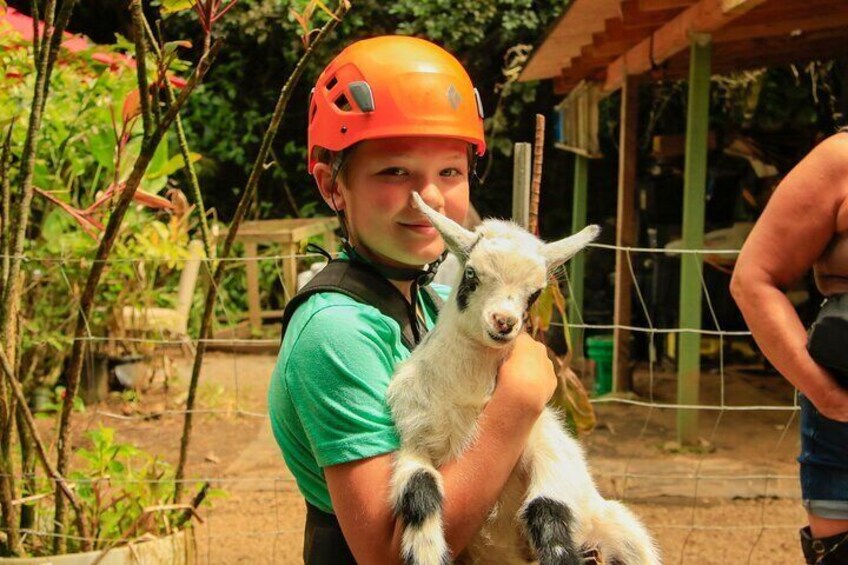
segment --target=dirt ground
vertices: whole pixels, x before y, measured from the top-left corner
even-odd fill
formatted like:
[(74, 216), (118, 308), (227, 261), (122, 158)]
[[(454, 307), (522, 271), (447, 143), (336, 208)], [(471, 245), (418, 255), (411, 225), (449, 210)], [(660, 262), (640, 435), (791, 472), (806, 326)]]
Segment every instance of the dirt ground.
[[(723, 379), (719, 371), (707, 370), (701, 375), (702, 404), (725, 405), (725, 410), (699, 410), (698, 425), (702, 448), (684, 451), (675, 446), (677, 410), (611, 403), (595, 404), (599, 426), (583, 439), (599, 486), (606, 495), (624, 498), (654, 533), (667, 563), (710, 564), (742, 563), (765, 564), (801, 563), (796, 531), (805, 518), (798, 499), (795, 457), (799, 448), (796, 412), (770, 409), (735, 411), (731, 406), (793, 406), (792, 391), (779, 376), (728, 368)], [(204, 523), (197, 525), (197, 545), (201, 563), (300, 563), (305, 506), (273, 440), (265, 413), (267, 384), (275, 360), (273, 356), (215, 352), (207, 355), (199, 391), (199, 411), (194, 420), (188, 476), (208, 479), (228, 493), (200, 511)], [(173, 360), (178, 377), (167, 392), (149, 391), (132, 403), (116, 395), (80, 415), (78, 432), (103, 422), (117, 429), (117, 437), (176, 463), (183, 421), (182, 410), (191, 364), (187, 357)], [(675, 374), (640, 370), (634, 378), (638, 401), (672, 404), (675, 397)]]

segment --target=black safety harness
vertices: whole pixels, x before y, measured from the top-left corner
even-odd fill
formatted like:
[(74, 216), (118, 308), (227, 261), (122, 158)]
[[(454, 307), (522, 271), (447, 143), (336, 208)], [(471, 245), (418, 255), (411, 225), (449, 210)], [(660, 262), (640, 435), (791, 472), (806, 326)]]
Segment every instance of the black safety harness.
[[(359, 256), (346, 241), (344, 247), (350, 260), (333, 259), (321, 248), (311, 245), (306, 249), (319, 252), (329, 259), (329, 263), (289, 301), (284, 310), (282, 321), (282, 332), (283, 338), (292, 317), (299, 306), (315, 293), (334, 292), (348, 296), (361, 303), (375, 307), (384, 315), (396, 321), (401, 329), (401, 342), (411, 351), (419, 344), (427, 332), (426, 324), (418, 317), (417, 298), (419, 289), (433, 310), (439, 312), (444, 301), (429, 286), (441, 262), (441, 258), (425, 270), (399, 269), (368, 262)], [(307, 510), (303, 556), (305, 565), (337, 565), (356, 564), (335, 515), (324, 512), (307, 502)], [(397, 288), (389, 280), (411, 280), (413, 303), (409, 302)]]
[(846, 346), (848, 342), (848, 293), (827, 298), (820, 309), (816, 320), (810, 328), (807, 347), (810, 354), (814, 361), (828, 369), (842, 386), (848, 388), (848, 350)]

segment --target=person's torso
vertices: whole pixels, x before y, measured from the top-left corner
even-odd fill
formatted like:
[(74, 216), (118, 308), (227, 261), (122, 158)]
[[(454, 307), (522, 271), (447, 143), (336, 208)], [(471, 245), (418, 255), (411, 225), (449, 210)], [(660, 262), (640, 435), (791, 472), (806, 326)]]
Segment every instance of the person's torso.
[[(363, 328), (376, 328), (376, 333), (385, 341), (390, 363), (395, 365), (406, 359), (410, 353), (401, 340), (401, 329), (394, 320), (384, 315), (372, 306), (360, 303), (345, 295), (333, 292), (322, 292), (312, 296), (298, 308), (288, 325), (271, 381), (269, 392), (269, 411), (274, 434), (282, 451), (288, 468), (294, 477), (301, 492), (309, 502), (324, 512), (332, 512), (332, 505), (323, 472), (310, 446), (303, 419), (309, 417), (298, 410), (298, 400), (290, 395), (286, 383), (291, 365), (289, 361), (300, 356), (311, 356), (314, 352), (304, 351), (298, 345), (298, 337), (304, 330), (306, 324), (315, 323), (313, 314), (321, 309), (338, 307), (348, 310), (349, 324), (361, 324)], [(437, 315), (432, 305), (419, 294), (419, 303), (422, 307), (426, 326), (431, 329)], [(319, 359), (310, 359), (308, 363), (299, 364), (317, 372), (326, 371), (328, 367)], [(384, 399), (387, 383), (370, 381), (371, 393)], [(447, 296), (447, 287), (438, 286), (437, 291), (443, 298)], [(385, 367), (375, 368), (375, 374), (385, 373)], [(333, 328), (329, 327), (319, 331), (333, 332)], [(316, 378), (326, 379), (326, 375), (316, 375)]]
[[(837, 215), (836, 220), (836, 233), (822, 255), (813, 265), (814, 278), (818, 289), (824, 296), (831, 296), (848, 293), (848, 199), (842, 203)], [(848, 135), (848, 130), (844, 133)]]

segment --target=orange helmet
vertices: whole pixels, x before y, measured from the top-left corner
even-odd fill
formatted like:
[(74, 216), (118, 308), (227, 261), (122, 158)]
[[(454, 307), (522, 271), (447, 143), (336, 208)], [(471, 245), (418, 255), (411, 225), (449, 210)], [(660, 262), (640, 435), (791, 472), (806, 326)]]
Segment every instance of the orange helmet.
[(428, 41), (406, 36), (383, 36), (356, 42), (344, 49), (322, 72), (311, 95), (308, 132), (308, 170), (311, 175), (316, 162), (313, 153), (316, 146), (339, 152), (362, 140), (404, 136), (424, 136), (462, 139), (474, 145), (478, 156), (483, 156), (486, 148), (483, 130), (483, 111), (479, 94), (462, 65), (448, 52)]

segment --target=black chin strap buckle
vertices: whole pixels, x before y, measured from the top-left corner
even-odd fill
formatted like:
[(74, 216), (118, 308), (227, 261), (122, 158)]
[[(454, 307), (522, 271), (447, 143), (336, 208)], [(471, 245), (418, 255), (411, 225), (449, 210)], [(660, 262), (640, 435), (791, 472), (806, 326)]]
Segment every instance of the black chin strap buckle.
[(438, 258), (427, 266), (422, 273), (416, 280), (419, 287), (429, 285), (434, 280), (440, 266), (447, 256), (447, 251), (444, 251)]

